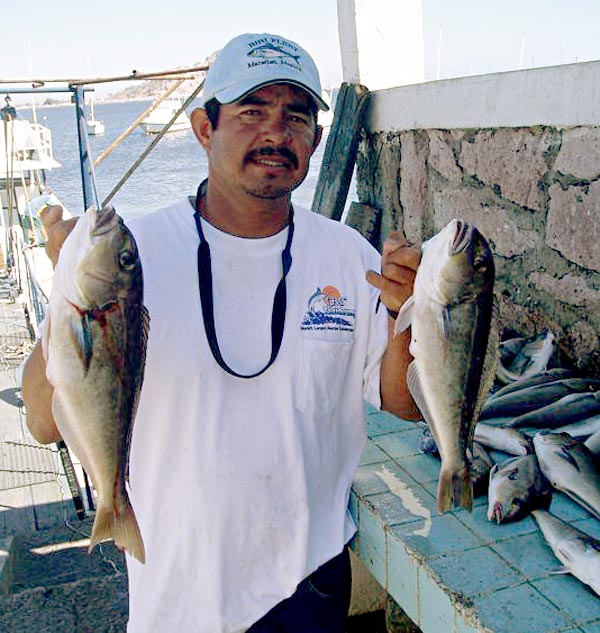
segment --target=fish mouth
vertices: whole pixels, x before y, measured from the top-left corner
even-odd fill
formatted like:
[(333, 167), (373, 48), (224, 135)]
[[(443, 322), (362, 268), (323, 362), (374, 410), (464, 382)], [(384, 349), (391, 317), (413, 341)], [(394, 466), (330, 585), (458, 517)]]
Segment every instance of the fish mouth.
[(452, 254), (458, 254), (466, 249), (472, 241), (473, 232), (475, 231), (474, 227), (461, 220), (455, 220), (456, 225), (455, 228), (455, 235), (451, 247)]
[(113, 206), (108, 205), (98, 210), (94, 208), (88, 210), (87, 213), (91, 212), (95, 214), (95, 220), (92, 224), (92, 228), (90, 232), (91, 237), (101, 237), (112, 230), (118, 221), (118, 217)]

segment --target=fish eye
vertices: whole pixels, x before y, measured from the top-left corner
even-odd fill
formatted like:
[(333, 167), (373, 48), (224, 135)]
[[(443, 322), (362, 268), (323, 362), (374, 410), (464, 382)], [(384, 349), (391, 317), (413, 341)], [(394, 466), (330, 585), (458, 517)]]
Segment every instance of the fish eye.
[(124, 250), (119, 253), (118, 257), (118, 261), (119, 265), (122, 269), (129, 269), (133, 267), (135, 263), (135, 259), (132, 252), (128, 250)]

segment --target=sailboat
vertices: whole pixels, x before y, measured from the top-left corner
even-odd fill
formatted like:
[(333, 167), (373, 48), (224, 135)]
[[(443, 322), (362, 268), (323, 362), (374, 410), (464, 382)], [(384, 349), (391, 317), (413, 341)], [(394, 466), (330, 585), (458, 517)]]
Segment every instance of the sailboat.
[(105, 127), (103, 122), (95, 118), (94, 107), (93, 102), (93, 98), (90, 98), (90, 118), (86, 122), (88, 135), (95, 135), (93, 136), (102, 135), (105, 133)]
[[(95, 118), (94, 107), (94, 101), (93, 96), (90, 96), (90, 118), (86, 122), (88, 135), (97, 136), (105, 134), (105, 127), (103, 122)], [(87, 60), (90, 76), (91, 74), (91, 64), (89, 56)]]

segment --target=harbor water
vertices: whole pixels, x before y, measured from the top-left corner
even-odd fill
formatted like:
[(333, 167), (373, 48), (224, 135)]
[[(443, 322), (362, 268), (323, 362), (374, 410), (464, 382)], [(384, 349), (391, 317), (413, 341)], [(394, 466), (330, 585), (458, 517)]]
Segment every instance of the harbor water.
[[(150, 212), (184, 196), (195, 194), (198, 184), (207, 174), (208, 167), (206, 156), (191, 130), (166, 133), (111, 201), (124, 220)], [(37, 108), (37, 122), (51, 129), (55, 158), (63, 167), (47, 172), (48, 183), (54, 192), (73, 215), (79, 215), (83, 210), (75, 115), (75, 108), (71, 105)], [(139, 126), (95, 168), (99, 195), (103, 201), (155, 137), (146, 135)], [(92, 158), (98, 157), (108, 147), (149, 107), (151, 101), (126, 101), (94, 104), (95, 117), (105, 123), (105, 134), (101, 136), (88, 136)], [(313, 157), (307, 179), (293, 194), (293, 200), (296, 204), (307, 207), (311, 205), (328, 133), (326, 129), (321, 143)], [(19, 110), (19, 116), (32, 120), (31, 110)]]

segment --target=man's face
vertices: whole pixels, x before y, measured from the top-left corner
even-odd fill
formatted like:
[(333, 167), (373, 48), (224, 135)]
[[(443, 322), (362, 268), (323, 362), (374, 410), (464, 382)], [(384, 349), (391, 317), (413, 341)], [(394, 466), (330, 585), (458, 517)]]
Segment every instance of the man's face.
[(264, 199), (274, 199), (289, 195), (305, 178), (311, 157), (320, 140), (322, 129), (317, 126), (310, 109), (311, 98), (307, 92), (291, 84), (276, 84), (261, 88), (250, 95), (233, 104), (220, 106), (218, 125), (214, 131), (209, 123), (204, 135), (197, 135), (208, 155), (211, 178), (217, 178), (224, 184), (241, 189), (245, 194)]

